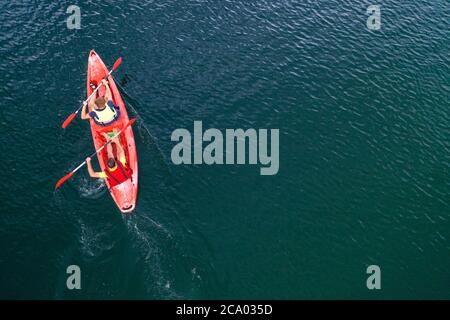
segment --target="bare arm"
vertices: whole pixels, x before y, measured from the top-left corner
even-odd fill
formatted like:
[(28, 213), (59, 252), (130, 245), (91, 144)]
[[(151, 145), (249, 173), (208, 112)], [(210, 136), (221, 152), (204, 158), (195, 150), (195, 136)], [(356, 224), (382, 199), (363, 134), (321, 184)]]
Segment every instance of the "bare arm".
[(87, 167), (90, 177), (95, 178), (103, 178), (102, 176), (102, 172), (95, 172), (92, 167), (91, 160), (91, 158), (87, 157), (89, 158), (86, 158)]
[(112, 95), (111, 90), (109, 86), (108, 81), (104, 79), (104, 80), (101, 81), (104, 83), (105, 89), (105, 96), (104, 96), (107, 102), (108, 101), (112, 100)]
[(87, 103), (85, 102), (84, 101), (83, 106), (81, 114), (81, 119), (86, 120), (86, 119), (90, 119), (89, 113), (87, 109), (88, 109), (87, 107)]
[(87, 103), (85, 102), (84, 101), (83, 106), (81, 114), (81, 119), (86, 120), (91, 118), (89, 114), (90, 110), (93, 110), (93, 107), (95, 103), (95, 99), (92, 97)]

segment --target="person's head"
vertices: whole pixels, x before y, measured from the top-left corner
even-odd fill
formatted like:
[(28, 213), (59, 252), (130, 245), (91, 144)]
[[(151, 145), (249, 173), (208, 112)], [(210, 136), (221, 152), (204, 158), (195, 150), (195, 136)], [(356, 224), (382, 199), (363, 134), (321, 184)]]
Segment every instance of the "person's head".
[(107, 164), (108, 168), (112, 169), (116, 166), (116, 162), (114, 158), (109, 158)]
[(106, 99), (104, 97), (100, 97), (95, 100), (95, 105), (97, 110), (103, 110), (106, 106)]

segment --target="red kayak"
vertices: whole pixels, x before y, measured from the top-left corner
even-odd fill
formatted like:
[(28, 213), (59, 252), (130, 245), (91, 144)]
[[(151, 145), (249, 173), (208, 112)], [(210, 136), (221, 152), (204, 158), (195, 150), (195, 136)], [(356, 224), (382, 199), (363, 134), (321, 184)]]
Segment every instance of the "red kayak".
[[(107, 186), (114, 201), (122, 213), (130, 213), (134, 210), (136, 203), (138, 188), (138, 169), (137, 156), (134, 137), (132, 128), (130, 125), (119, 137), (125, 152), (127, 164), (131, 169), (132, 173), (130, 178), (124, 182), (115, 186), (111, 186), (109, 178), (105, 179)], [(88, 98), (93, 91), (90, 85), (91, 82), (98, 83), (108, 74), (108, 70), (102, 60), (94, 50), (91, 50), (88, 61), (87, 84), (87, 94)], [(122, 98), (112, 77), (108, 76), (108, 82), (111, 90), (113, 103), (120, 108), (120, 116), (108, 129), (114, 129), (121, 130), (129, 121), (128, 115)], [(105, 131), (105, 127), (96, 124), (94, 120), (90, 118), (90, 123), (92, 135), (96, 149), (101, 147), (106, 143), (105, 139), (100, 132)], [(97, 154), (98, 160), (102, 171), (105, 171), (106, 165), (108, 158), (106, 148)], [(104, 88), (99, 88), (100, 95)], [(116, 150), (113, 143), (113, 150)]]

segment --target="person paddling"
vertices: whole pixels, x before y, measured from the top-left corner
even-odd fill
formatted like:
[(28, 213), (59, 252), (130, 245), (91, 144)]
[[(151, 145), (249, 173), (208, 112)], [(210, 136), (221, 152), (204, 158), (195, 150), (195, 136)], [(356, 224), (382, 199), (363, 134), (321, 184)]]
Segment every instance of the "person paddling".
[[(103, 95), (97, 93), (99, 96), (95, 99), (91, 99), (88, 103), (84, 103), (82, 108), (81, 117), (83, 120), (92, 119), (99, 125), (104, 127), (108, 127), (118, 119), (120, 115), (119, 107), (114, 104), (111, 98), (112, 97), (111, 90), (106, 79), (103, 79), (101, 83), (103, 84), (105, 89)], [(106, 141), (111, 138), (113, 138), (112, 143), (114, 143), (123, 150), (120, 141), (119, 137), (114, 137), (118, 131), (116, 129), (110, 130), (112, 131), (100, 132)], [(110, 144), (107, 147), (108, 158), (113, 158), (112, 148), (112, 144)], [(93, 83), (90, 83), (91, 88), (95, 90), (97, 84)], [(92, 111), (88, 112), (87, 107)]]
[[(105, 127), (109, 126), (116, 121), (117, 121), (120, 116), (120, 110), (118, 106), (116, 106), (112, 100), (111, 90), (106, 79), (102, 79), (102, 83), (105, 89), (104, 95), (99, 95), (96, 99), (92, 99), (88, 102), (84, 102), (82, 109), (81, 115), (81, 119), (86, 120), (91, 118), (99, 125)], [(95, 84), (91, 82), (90, 86), (95, 88)], [(111, 132), (106, 133), (112, 137), (113, 133)], [(89, 113), (87, 109), (91, 110)]]
[(129, 179), (132, 175), (132, 171), (127, 164), (124, 150), (120, 144), (116, 144), (118, 161), (113, 157), (109, 157), (107, 164), (104, 171), (100, 172), (96, 172), (93, 170), (90, 157), (86, 158), (86, 162), (89, 175), (93, 178), (98, 178), (109, 179), (110, 186), (113, 187), (122, 183)]

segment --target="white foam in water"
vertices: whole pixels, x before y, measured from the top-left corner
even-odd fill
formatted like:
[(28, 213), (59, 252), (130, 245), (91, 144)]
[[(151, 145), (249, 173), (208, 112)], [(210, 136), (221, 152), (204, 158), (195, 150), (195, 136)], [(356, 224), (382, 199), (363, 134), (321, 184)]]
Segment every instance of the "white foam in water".
[(95, 256), (92, 246), (92, 243), (95, 242), (95, 236), (93, 233), (91, 229), (87, 228), (85, 224), (79, 219), (79, 224), (81, 228), (80, 243), (81, 241), (82, 247), (82, 252), (87, 255), (92, 257)]
[(93, 225), (92, 222), (84, 222), (80, 217), (78, 220), (78, 225), (81, 227), (80, 234), (81, 251), (84, 256), (92, 258), (101, 256), (104, 252), (113, 249), (117, 241), (114, 239), (109, 238), (109, 231), (104, 230), (104, 225), (101, 224), (97, 225)]
[(144, 262), (147, 267), (144, 273), (148, 279), (147, 283), (151, 286), (151, 284), (156, 285), (156, 287), (150, 287), (146, 290), (150, 293), (156, 289), (161, 294), (165, 295), (167, 298), (178, 299), (182, 298), (171, 286), (171, 284), (161, 267), (160, 255), (162, 254), (155, 242), (148, 233), (142, 231), (140, 227), (138, 227), (138, 223), (143, 227), (147, 226), (148, 222), (167, 233), (167, 231), (162, 226), (151, 219), (145, 221), (140, 219), (139, 222), (135, 219), (126, 219), (126, 222), (129, 232), (135, 236), (135, 241), (133, 241), (139, 251)]
[(80, 183), (78, 189), (81, 198), (92, 199), (97, 199), (101, 197), (106, 191), (107, 190), (106, 185), (103, 180), (104, 179), (94, 179), (83, 177), (80, 179)]

